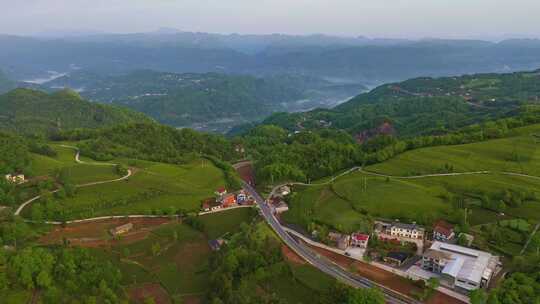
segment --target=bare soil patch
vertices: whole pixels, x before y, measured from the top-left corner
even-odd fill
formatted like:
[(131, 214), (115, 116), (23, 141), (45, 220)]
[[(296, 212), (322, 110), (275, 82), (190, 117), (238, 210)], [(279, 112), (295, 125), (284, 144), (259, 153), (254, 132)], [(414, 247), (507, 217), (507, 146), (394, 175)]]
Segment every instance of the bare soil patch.
[[(112, 219), (89, 222), (70, 224), (65, 227), (58, 226), (46, 235), (42, 236), (39, 241), (41, 244), (61, 244), (65, 238), (72, 246), (93, 247), (110, 247), (117, 244), (127, 244), (139, 241), (145, 239), (152, 230), (163, 224), (173, 221), (173, 220), (165, 218), (123, 218), (121, 219)], [(127, 223), (133, 223), (133, 229), (116, 240), (108, 233), (110, 229)]]
[(252, 164), (247, 163), (237, 168), (236, 169), (237, 173), (239, 174), (242, 179), (243, 180), (247, 183), (252, 185), (255, 186), (255, 173)]
[(131, 301), (140, 304), (144, 303), (144, 300), (150, 297), (153, 298), (156, 304), (170, 304), (171, 302), (170, 298), (168, 294), (164, 288), (160, 284), (152, 283), (149, 283), (138, 286), (132, 287), (128, 290), (128, 294)]
[(298, 255), (286, 245), (282, 245), (281, 248), (282, 253), (286, 260), (292, 263), (292, 264), (301, 265), (302, 265), (306, 264), (306, 261)]

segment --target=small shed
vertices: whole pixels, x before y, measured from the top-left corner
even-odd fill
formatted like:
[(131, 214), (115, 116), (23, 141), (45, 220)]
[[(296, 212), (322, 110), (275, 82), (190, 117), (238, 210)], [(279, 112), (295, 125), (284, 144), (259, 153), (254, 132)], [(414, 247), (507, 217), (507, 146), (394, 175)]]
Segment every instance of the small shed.
[(126, 233), (133, 229), (133, 225), (132, 223), (128, 223), (111, 229), (109, 231), (111, 235), (116, 236)]

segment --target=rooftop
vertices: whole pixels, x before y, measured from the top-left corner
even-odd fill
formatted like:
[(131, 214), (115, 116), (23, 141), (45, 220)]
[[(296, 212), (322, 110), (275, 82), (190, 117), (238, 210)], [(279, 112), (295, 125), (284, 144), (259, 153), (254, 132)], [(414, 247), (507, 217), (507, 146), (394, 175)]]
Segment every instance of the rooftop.
[(449, 236), (451, 235), (454, 229), (454, 226), (451, 224), (443, 220), (438, 220), (434, 225), (434, 231), (435, 231), (448, 237)]
[(391, 258), (397, 260), (401, 262), (405, 261), (408, 257), (408, 254), (407, 254), (403, 252), (389, 252), (387, 255), (388, 258)]
[(414, 223), (411, 224), (398, 222), (394, 222), (392, 225), (393, 227), (397, 227), (397, 228), (413, 230), (413, 229), (420, 230), (424, 231), (424, 228)]
[(369, 235), (360, 233), (353, 233), (352, 236), (353, 239), (359, 241), (367, 241), (369, 239)]
[(436, 259), (451, 259), (452, 257), (452, 255), (448, 253), (442, 251), (430, 249), (428, 249), (424, 254), (425, 257)]
[(456, 245), (443, 243), (436, 241), (431, 245), (430, 250), (441, 252), (450, 256), (449, 263), (444, 268), (443, 272), (458, 278), (465, 279), (472, 282), (480, 283), (485, 273), (490, 273), (494, 270), (490, 268), (497, 263), (493, 263), (494, 256), (488, 252), (473, 249)]

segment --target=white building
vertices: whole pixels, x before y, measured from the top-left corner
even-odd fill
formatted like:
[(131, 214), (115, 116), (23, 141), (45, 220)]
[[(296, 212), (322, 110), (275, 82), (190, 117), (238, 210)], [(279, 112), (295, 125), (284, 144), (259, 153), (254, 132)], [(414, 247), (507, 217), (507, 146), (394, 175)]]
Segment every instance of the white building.
[(490, 253), (456, 245), (436, 241), (432, 245), (424, 254), (422, 260), (422, 268), (433, 273), (440, 274), (441, 284), (447, 287), (467, 292), (473, 290), (487, 286), (492, 277), (500, 264), (498, 257), (494, 256)]
[(396, 222), (391, 225), (390, 230), (390, 235), (396, 237), (400, 238), (419, 239), (423, 239), (424, 237), (425, 229), (421, 227), (416, 225), (415, 223), (411, 224), (402, 223)]

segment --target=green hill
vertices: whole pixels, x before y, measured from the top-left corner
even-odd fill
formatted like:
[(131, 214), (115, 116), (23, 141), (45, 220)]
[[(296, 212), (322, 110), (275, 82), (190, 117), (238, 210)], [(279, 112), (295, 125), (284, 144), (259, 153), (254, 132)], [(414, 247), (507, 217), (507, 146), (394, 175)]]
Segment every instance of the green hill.
[(154, 118), (159, 122), (177, 127), (186, 126), (207, 130), (220, 131), (226, 130), (231, 126), (262, 119), (275, 111), (291, 111), (304, 110), (337, 102), (365, 90), (364, 86), (356, 84), (337, 85), (323, 79), (298, 75), (283, 75), (261, 78), (250, 76), (213, 73), (186, 73), (180, 74), (142, 70), (123, 75), (105, 76), (82, 71), (59, 78), (45, 84), (50, 88), (66, 87), (80, 89), (83, 96), (94, 101), (125, 106), (144, 113)]
[(83, 88), (82, 94), (87, 98), (98, 102), (111, 103), (128, 107), (144, 113), (163, 123), (175, 126), (186, 126), (196, 123), (211, 123), (217, 120), (230, 123), (236, 121), (236, 124), (262, 118), (272, 112), (285, 109), (280, 103), (304, 98), (300, 91), (280, 85), (275, 82), (267, 81), (249, 76), (233, 76), (213, 73), (203, 74), (185, 74), (165, 73), (150, 71), (138, 71), (130, 74), (118, 76), (101, 76), (82, 72), (60, 78), (48, 84), (49, 86), (79, 88)]
[(356, 136), (365, 137), (365, 132), (377, 133), (376, 128), (389, 121), (398, 136), (413, 136), (423, 134), (436, 134), (475, 123), (498, 118), (517, 115), (528, 105), (537, 105), (540, 97), (540, 71), (505, 74), (480, 74), (457, 77), (431, 78), (419, 78), (380, 86), (367, 93), (362, 94), (331, 110), (317, 110), (305, 113), (286, 115), (275, 115), (265, 120), (264, 124), (276, 124), (292, 130), (324, 128), (331, 127), (345, 130)]
[[(368, 218), (399, 219), (406, 222), (414, 221), (429, 226), (436, 220), (441, 218), (459, 225), (462, 230), (470, 230), (476, 237), (475, 246), (511, 256), (518, 254), (524, 244), (528, 230), (514, 237), (509, 229), (499, 228), (499, 233), (508, 234), (508, 242), (498, 242), (492, 232), (494, 226), (501, 226), (508, 221), (523, 221), (531, 226), (540, 220), (540, 188), (537, 134), (540, 130), (540, 125), (536, 124), (512, 130), (503, 138), (462, 145), (448, 145), (411, 150), (386, 161), (363, 168), (363, 172), (355, 172), (340, 178), (330, 184), (306, 186), (298, 186), (290, 199), (290, 210), (282, 217), (288, 222), (307, 227), (312, 223), (322, 224), (336, 229), (350, 232), (359, 229)], [(451, 174), (487, 171), (483, 173), (458, 175)]]
[(146, 116), (123, 108), (92, 103), (82, 99), (75, 91), (63, 90), (52, 94), (26, 89), (16, 89), (0, 96), (0, 128), (24, 134), (44, 134), (78, 128), (96, 128), (131, 122), (150, 121)]

